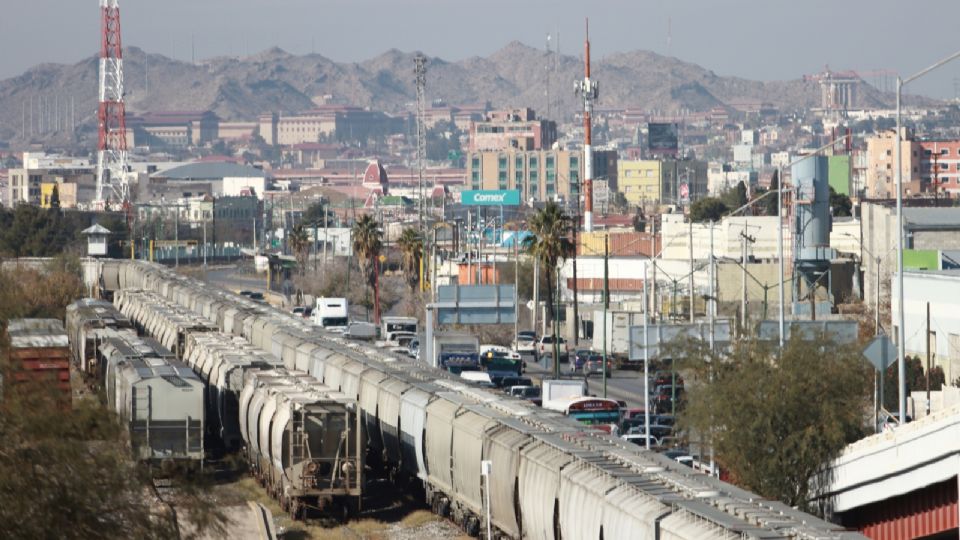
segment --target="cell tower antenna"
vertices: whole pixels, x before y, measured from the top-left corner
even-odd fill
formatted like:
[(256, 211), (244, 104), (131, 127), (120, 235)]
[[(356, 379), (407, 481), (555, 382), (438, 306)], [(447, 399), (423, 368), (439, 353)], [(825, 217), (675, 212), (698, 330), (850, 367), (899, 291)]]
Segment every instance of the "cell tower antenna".
[(586, 232), (591, 232), (593, 228), (593, 188), (592, 184), (593, 178), (592, 145), (592, 113), (594, 101), (599, 97), (598, 85), (596, 81), (591, 80), (589, 31), (589, 20), (586, 24), (585, 56), (585, 76), (583, 80), (575, 82), (575, 88), (578, 94), (582, 96), (583, 100), (584, 142), (584, 179), (583, 183), (584, 205), (584, 215), (583, 227)]
[(551, 73), (550, 73), (552, 61), (551, 48), (551, 34), (547, 32), (546, 39), (546, 53), (547, 65), (545, 66), (546, 84), (546, 118), (551, 118), (551, 100), (550, 91)]
[(129, 201), (129, 186), (127, 182), (126, 171), (127, 158), (121, 32), (120, 23), (119, 0), (100, 0), (101, 16), (101, 46), (99, 66), (98, 148), (97, 176), (95, 206), (104, 209), (112, 198), (124, 205)]
[(424, 232), (424, 164), (426, 145), (425, 120), (425, 98), (426, 76), (426, 58), (421, 54), (417, 54), (414, 59), (415, 63), (415, 69), (417, 101), (417, 143), (418, 177), (419, 215), (419, 228), (422, 235)]

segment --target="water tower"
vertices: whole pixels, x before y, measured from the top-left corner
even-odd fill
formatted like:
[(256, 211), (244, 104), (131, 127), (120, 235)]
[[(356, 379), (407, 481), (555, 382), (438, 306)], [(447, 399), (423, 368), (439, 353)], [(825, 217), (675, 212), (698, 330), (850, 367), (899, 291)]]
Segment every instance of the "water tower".
[[(794, 203), (794, 302), (793, 311), (795, 315), (809, 316), (819, 314), (829, 314), (832, 303), (830, 265), (836, 253), (830, 247), (830, 233), (832, 229), (828, 175), (828, 157), (814, 156), (793, 165), (791, 173), (795, 190)], [(826, 302), (817, 302), (815, 292), (826, 290)]]

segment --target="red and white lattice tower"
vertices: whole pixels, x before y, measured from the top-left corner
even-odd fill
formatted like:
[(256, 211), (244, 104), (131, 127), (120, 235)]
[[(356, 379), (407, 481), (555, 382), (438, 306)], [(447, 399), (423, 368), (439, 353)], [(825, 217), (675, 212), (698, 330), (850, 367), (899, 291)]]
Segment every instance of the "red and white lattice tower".
[(583, 153), (584, 173), (583, 188), (584, 205), (583, 226), (584, 231), (589, 232), (593, 231), (593, 168), (592, 145), (592, 115), (594, 102), (599, 98), (599, 90), (597, 81), (591, 79), (590, 56), (589, 25), (587, 20), (585, 47), (585, 76), (583, 80), (574, 82), (576, 91), (583, 99), (584, 142)]
[(124, 205), (129, 201), (129, 187), (127, 182), (126, 167), (127, 158), (121, 33), (118, 0), (100, 0), (101, 16), (101, 42), (99, 74), (98, 145), (98, 161), (95, 205), (101, 208), (108, 206), (111, 200)]

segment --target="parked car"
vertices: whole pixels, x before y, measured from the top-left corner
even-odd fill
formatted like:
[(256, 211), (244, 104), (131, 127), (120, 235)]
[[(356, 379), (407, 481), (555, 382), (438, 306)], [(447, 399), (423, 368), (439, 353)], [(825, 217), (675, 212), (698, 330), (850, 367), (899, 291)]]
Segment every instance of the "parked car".
[(249, 298), (252, 293), (252, 291), (246, 290), (240, 290), (238, 294), (245, 297)]
[(536, 350), (537, 340), (536, 332), (530, 331), (520, 331), (517, 335), (512, 344), (512, 349), (519, 354), (534, 354)]
[(420, 343), (418, 338), (414, 338), (416, 339), (411, 340), (407, 348), (407, 354), (411, 357), (417, 359), (419, 358), (418, 353), (419, 355), (419, 347)]
[[(552, 357), (554, 353), (554, 336), (543, 336), (537, 341), (536, 350), (536, 354), (538, 358), (545, 356)], [(556, 338), (559, 347), (560, 361), (569, 357), (569, 346), (563, 337)]]

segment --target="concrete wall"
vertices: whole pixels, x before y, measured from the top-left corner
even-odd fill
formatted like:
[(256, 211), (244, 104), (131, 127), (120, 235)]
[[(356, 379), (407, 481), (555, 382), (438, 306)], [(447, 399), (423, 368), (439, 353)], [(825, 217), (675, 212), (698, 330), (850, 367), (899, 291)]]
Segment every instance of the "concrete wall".
[[(930, 302), (930, 342), (932, 363), (939, 366), (943, 369), (948, 382), (956, 380), (960, 375), (960, 271), (927, 272), (907, 271), (904, 275), (905, 317), (905, 341), (907, 354), (925, 358), (926, 348), (924, 337), (926, 329), (926, 304)], [(891, 319), (891, 329), (897, 324), (899, 304), (897, 283), (894, 279), (893, 288)]]

